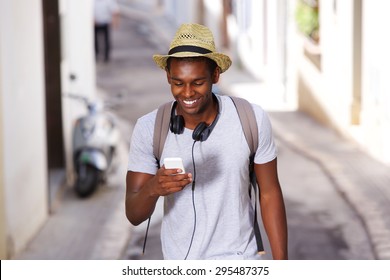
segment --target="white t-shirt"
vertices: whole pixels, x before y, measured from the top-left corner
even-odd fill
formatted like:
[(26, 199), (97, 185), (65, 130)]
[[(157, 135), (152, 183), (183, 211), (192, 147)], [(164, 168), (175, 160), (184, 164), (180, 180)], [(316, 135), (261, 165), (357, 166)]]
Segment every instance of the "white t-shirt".
[(113, 14), (118, 12), (119, 10), (116, 0), (94, 0), (94, 19), (96, 24), (107, 24), (111, 23)]
[[(188, 259), (254, 259), (258, 258), (253, 228), (253, 208), (248, 193), (249, 183), (249, 160), (250, 150), (246, 141), (236, 108), (230, 98), (226, 96), (218, 96), (220, 112), (220, 117), (209, 138), (203, 142), (196, 142), (194, 149), (194, 158), (196, 170), (196, 184), (194, 194), (196, 213), (196, 230)], [(164, 197), (164, 215), (162, 225), (161, 236), (164, 259), (184, 259), (189, 247), (194, 226), (194, 216), (191, 185), (189, 185), (180, 192)], [(128, 170), (151, 174), (155, 174), (157, 170), (156, 160), (153, 154), (153, 134), (156, 114), (156, 110), (138, 119), (133, 132), (130, 148)], [(180, 135), (169, 132), (165, 144), (161, 159), (161, 165), (165, 157), (182, 157), (186, 172), (195, 173), (192, 161), (192, 130), (186, 129)], [(255, 163), (260, 164), (269, 162), (276, 158), (277, 152), (273, 139), (271, 125), (268, 117), (260, 106), (251, 104), (254, 108), (259, 130), (259, 144), (255, 158)]]

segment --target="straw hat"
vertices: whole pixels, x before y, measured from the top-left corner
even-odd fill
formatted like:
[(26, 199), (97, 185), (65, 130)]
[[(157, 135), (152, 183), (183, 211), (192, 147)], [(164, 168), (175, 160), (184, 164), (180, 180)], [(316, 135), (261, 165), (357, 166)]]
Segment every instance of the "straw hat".
[(207, 57), (215, 61), (221, 70), (221, 73), (227, 70), (230, 66), (232, 62), (228, 56), (221, 53), (216, 52), (213, 35), (209, 28), (199, 24), (182, 24), (177, 31), (171, 43), (168, 55), (153, 55), (153, 59), (159, 67), (165, 70), (166, 69), (167, 59), (170, 57), (201, 57), (199, 56)]

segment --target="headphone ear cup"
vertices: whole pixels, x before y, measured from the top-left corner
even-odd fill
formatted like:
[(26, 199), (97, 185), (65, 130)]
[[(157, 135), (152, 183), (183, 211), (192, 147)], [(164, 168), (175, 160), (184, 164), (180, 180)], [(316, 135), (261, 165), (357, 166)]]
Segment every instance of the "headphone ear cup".
[(184, 130), (184, 117), (180, 115), (175, 116), (171, 117), (170, 128), (171, 132), (175, 133), (176, 134), (182, 134)]
[(200, 122), (195, 128), (192, 135), (193, 140), (198, 141), (203, 141), (207, 139), (208, 138), (208, 134), (206, 130), (207, 130), (208, 127), (206, 123), (204, 122)]

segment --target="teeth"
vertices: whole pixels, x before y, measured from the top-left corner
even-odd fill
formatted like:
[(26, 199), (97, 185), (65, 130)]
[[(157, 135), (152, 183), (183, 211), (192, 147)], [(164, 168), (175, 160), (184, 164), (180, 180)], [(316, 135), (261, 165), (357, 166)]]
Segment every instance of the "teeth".
[(193, 101), (189, 100), (184, 100), (183, 102), (187, 105), (191, 105), (195, 103), (196, 103), (197, 100), (191, 100)]

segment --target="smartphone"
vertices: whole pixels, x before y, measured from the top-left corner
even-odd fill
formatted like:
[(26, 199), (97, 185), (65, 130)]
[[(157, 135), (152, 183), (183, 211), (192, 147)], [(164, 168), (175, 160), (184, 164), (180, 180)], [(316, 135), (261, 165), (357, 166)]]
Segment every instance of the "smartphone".
[(182, 159), (178, 157), (174, 157), (170, 158), (165, 158), (164, 161), (164, 165), (166, 169), (181, 169), (182, 171), (182, 172), (178, 174), (184, 174), (185, 172), (185, 171)]

